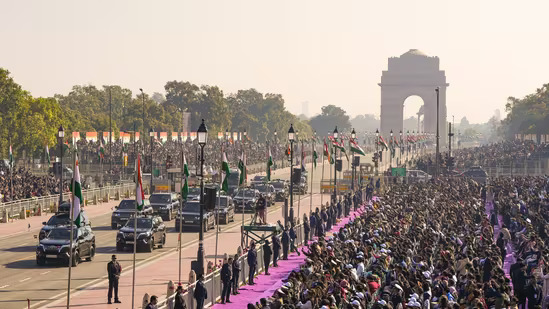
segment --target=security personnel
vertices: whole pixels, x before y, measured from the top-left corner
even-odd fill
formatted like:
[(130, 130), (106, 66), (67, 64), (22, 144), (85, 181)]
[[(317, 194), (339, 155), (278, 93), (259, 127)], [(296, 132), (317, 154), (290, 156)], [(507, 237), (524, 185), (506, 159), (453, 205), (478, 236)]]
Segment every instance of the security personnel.
[(112, 296), (113, 288), (114, 290), (114, 303), (121, 303), (118, 297), (118, 288), (119, 280), (122, 269), (120, 265), (117, 260), (116, 255), (112, 255), (111, 260), (107, 265), (108, 278), (109, 282), (108, 297), (108, 304), (112, 304), (111, 300)]
[(260, 224), (266, 224), (266, 219), (265, 215), (266, 211), (266, 201), (262, 193), (260, 195), (256, 203), (256, 213), (258, 214), (259, 218)]

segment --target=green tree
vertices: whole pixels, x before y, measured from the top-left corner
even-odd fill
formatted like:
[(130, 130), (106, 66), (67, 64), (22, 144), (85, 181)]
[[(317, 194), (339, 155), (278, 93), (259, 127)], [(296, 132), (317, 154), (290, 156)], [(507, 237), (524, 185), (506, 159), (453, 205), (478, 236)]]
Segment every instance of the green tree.
[(321, 114), (311, 118), (310, 123), (311, 127), (315, 130), (321, 135), (325, 135), (333, 131), (336, 126), (340, 132), (351, 129), (351, 125), (349, 117), (345, 111), (341, 108), (334, 105), (323, 106)]

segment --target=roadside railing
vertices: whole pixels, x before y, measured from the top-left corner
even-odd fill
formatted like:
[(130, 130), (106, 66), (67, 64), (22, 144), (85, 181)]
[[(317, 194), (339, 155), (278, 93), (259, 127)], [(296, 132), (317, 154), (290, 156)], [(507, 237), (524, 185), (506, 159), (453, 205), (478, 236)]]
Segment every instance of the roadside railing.
[[(59, 194), (32, 198), (3, 203), (0, 203), (0, 213), (3, 219), (20, 218), (24, 218), (28, 216), (38, 215), (44, 213), (53, 212), (58, 205), (59, 201)], [(93, 204), (97, 204), (103, 202), (107, 202), (112, 199), (128, 198), (136, 193), (134, 193), (135, 183), (129, 182), (106, 187), (83, 190), (84, 205)], [(70, 191), (63, 194), (63, 201), (69, 201), (71, 195)]]
[[(220, 273), (221, 269), (219, 268), (205, 276), (203, 281), (208, 292), (208, 299), (205, 300), (204, 306), (207, 307), (212, 305), (221, 299), (222, 285), (221, 277)], [(240, 265), (241, 270), (238, 281), (239, 286), (245, 285), (249, 276), (249, 267), (247, 261), (247, 252), (239, 257), (238, 262)], [(189, 284), (183, 295), (183, 298), (187, 306), (187, 308), (192, 309), (196, 308), (196, 302), (193, 295), (196, 284), (195, 282)], [(263, 243), (258, 243), (256, 247), (257, 251), (257, 263), (256, 276), (262, 273), (265, 269), (265, 264), (263, 260)], [(167, 308), (172, 309), (174, 302), (175, 294), (173, 294), (158, 303), (158, 308), (163, 309)], [(296, 246), (301, 246), (304, 242), (304, 226), (301, 224), (295, 226), (297, 236), (296, 241)], [(229, 257), (234, 255), (236, 253), (229, 254)], [(302, 248), (298, 248), (299, 251)], [(272, 260), (270, 264), (272, 266)]]

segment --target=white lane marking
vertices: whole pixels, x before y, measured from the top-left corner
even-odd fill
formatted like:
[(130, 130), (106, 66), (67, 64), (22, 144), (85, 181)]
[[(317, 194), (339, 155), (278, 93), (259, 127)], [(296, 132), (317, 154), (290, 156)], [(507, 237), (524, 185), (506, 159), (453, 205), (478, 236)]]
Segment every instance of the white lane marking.
[(31, 277), (27, 277), (27, 278), (20, 280), (19, 281), (19, 282), (23, 282), (27, 281), (31, 279)]
[(2, 285), (4, 286), (0, 286), (0, 289), (3, 289), (10, 286), (8, 285)]
[(51, 272), (52, 271), (48, 271), (40, 273), (40, 275), (44, 275)]

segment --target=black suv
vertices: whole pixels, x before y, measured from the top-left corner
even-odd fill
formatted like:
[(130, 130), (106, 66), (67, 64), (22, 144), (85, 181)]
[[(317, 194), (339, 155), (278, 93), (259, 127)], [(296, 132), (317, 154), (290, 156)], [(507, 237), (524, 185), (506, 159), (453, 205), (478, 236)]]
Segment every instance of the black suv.
[(137, 220), (137, 229), (134, 228), (134, 218), (130, 219), (125, 226), (120, 229), (116, 237), (116, 251), (123, 251), (126, 246), (134, 246), (134, 233), (137, 232), (137, 237), (136, 250), (144, 249), (147, 252), (152, 252), (156, 244), (160, 249), (165, 245), (166, 239), (166, 228), (160, 216), (152, 215), (154, 216), (138, 217)]
[(216, 208), (214, 211), (214, 215), (219, 216), (219, 222), (224, 222), (222, 223), (227, 224), (230, 222), (234, 222), (235, 211), (233, 199), (229, 196), (221, 195), (216, 200)]
[[(42, 222), (43, 227), (41, 229), (38, 236), (39, 240), (46, 238), (47, 234), (53, 229), (57, 227), (61, 227), (65, 226), (70, 225), (70, 215), (67, 209), (70, 209), (70, 203), (66, 202), (62, 202), (61, 206), (59, 208), (59, 212), (50, 217), (47, 222)], [(82, 221), (83, 225), (91, 225), (90, 221), (86, 214), (84, 210), (81, 211)]]
[[(135, 210), (135, 200), (122, 200), (115, 210), (112, 214), (111, 219), (111, 229), (117, 229), (121, 226), (123, 226), (126, 224), (130, 217), (133, 217)], [(148, 199), (143, 200), (143, 209), (140, 211), (138, 211), (138, 215), (153, 215), (153, 210)]]
[(237, 192), (237, 193), (233, 198), (236, 210), (239, 213), (243, 211), (253, 212), (255, 211), (256, 203), (259, 197), (259, 190), (243, 188)]
[(284, 201), (287, 196), (288, 198), (288, 194), (287, 183), (283, 180), (275, 180), (269, 183), (274, 186), (274, 201)]
[(189, 187), (189, 190), (187, 198), (188, 201), (200, 199), (200, 188), (198, 187)]
[[(38, 265), (42, 266), (46, 264), (46, 261), (60, 261), (68, 265), (69, 261), (70, 231), (70, 227), (66, 226), (53, 228), (44, 239), (40, 240), (36, 250), (36, 261)], [(77, 266), (83, 257), (88, 261), (92, 261), (96, 253), (95, 236), (89, 225), (85, 225), (78, 228), (74, 225), (73, 236), (74, 234), (73, 246), (72, 266)]]
[(164, 221), (170, 221), (174, 216), (179, 208), (180, 204), (178, 197), (176, 193), (155, 193), (149, 196), (149, 200), (154, 211), (154, 213), (160, 215)]
[[(182, 230), (193, 228), (200, 228), (200, 201), (194, 201), (186, 202), (180, 212), (178, 212), (175, 223), (175, 230), (177, 233), (180, 229), (180, 221), (182, 221)], [(207, 231), (211, 228), (215, 228), (215, 216), (213, 212), (204, 209), (203, 218), (203, 230)]]
[(274, 196), (275, 190), (274, 186), (270, 184), (261, 183), (257, 183), (253, 185), (254, 189), (258, 190), (260, 194), (262, 194), (266, 201), (266, 206), (269, 207), (274, 204)]

